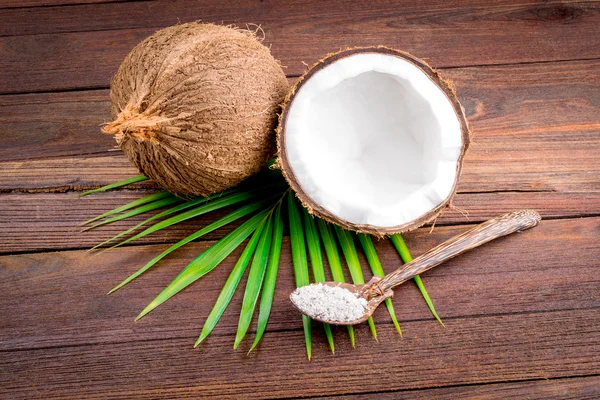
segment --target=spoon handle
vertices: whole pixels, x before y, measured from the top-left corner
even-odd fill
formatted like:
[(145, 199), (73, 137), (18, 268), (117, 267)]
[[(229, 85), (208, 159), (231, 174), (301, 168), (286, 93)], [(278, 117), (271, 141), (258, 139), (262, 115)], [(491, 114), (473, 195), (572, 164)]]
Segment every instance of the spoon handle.
[(541, 216), (534, 210), (519, 210), (491, 219), (469, 230), (446, 241), (387, 275), (377, 285), (383, 292), (396, 286), (462, 253), (500, 237), (519, 231), (535, 227), (541, 220)]

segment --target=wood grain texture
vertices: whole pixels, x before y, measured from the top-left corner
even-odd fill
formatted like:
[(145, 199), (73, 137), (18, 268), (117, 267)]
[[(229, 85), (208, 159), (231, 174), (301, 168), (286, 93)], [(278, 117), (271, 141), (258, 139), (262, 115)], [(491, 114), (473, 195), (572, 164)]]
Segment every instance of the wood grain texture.
[[(600, 126), (597, 117), (600, 113), (600, 60), (575, 62), (457, 69), (446, 70), (442, 73), (453, 81), (474, 133), (472, 143), (467, 155), (458, 191), (467, 192), (509, 190), (600, 192)], [(108, 152), (114, 146), (107, 136), (98, 133), (98, 126), (106, 121), (108, 104), (107, 91), (85, 91), (65, 94), (42, 94), (0, 97), (0, 133), (9, 139), (0, 151), (0, 190), (44, 188), (50, 190), (82, 189), (106, 184), (138, 174), (123, 156)], [(80, 156), (93, 153), (104, 157)], [(54, 159), (39, 158), (38, 153)]]
[[(152, 192), (152, 190), (131, 191), (127, 190), (89, 196), (84, 198), (78, 198), (73, 192), (61, 193), (6, 193), (0, 195), (0, 253), (30, 252), (66, 249), (88, 249), (145, 219), (147, 217), (137, 216), (128, 220), (109, 225), (84, 233), (80, 233), (80, 223)], [(600, 192), (584, 193), (570, 192), (566, 193), (546, 192), (502, 192), (498, 193), (476, 193), (458, 194), (452, 202), (456, 208), (445, 211), (436, 221), (436, 228), (444, 225), (482, 222), (497, 215), (523, 207), (539, 210), (544, 218), (554, 218), (596, 216), (600, 214)], [(227, 211), (223, 210), (190, 220), (141, 239), (139, 243), (143, 244), (156, 243), (172, 243), (183, 238), (223, 215)], [(221, 237), (235, 227), (235, 223), (207, 235), (204, 239), (215, 239)]]
[[(537, 379), (594, 374), (600, 364), (600, 335), (597, 308), (600, 304), (597, 293), (600, 217), (577, 220), (544, 221), (538, 228), (491, 243), (429, 272), (423, 277), (446, 324), (445, 330), (432, 320), (414, 286), (403, 285), (394, 300), (406, 337), (399, 340), (383, 309), (376, 314), (381, 344), (390, 344), (388, 362), (381, 364), (377, 348), (364, 325), (357, 329), (358, 350), (352, 350), (343, 331), (336, 330), (336, 358), (327, 353), (325, 337), (315, 328), (315, 357), (310, 363), (303, 360), (301, 324), (286, 298), (293, 287), (289, 250), (286, 240), (271, 323), (260, 350), (249, 357), (230, 349), (237, 323), (236, 306), (241, 300), (240, 292), (200, 354), (190, 348), (232, 264), (231, 259), (196, 285), (188, 289), (135, 325), (131, 318), (200, 250), (210, 243), (198, 243), (172, 257), (169, 262), (113, 296), (103, 295), (109, 288), (165, 246), (129, 247), (92, 258), (78, 251), (0, 257), (2, 290), (0, 296), (5, 314), (0, 342), (5, 373), (0, 379), (0, 390), (14, 398), (88, 398), (251, 397), (262, 398), (409, 389), (528, 379)], [(425, 228), (405, 236), (415, 256), (466, 227), (459, 226), (437, 228), (431, 236)], [(389, 271), (399, 261), (386, 242), (376, 242), (384, 267)], [(571, 263), (555, 255), (559, 248), (570, 248)], [(375, 386), (364, 387), (364, 370), (374, 377)], [(294, 364), (293, 375), (280, 366)], [(340, 365), (354, 365), (345, 370), (340, 380)], [(207, 359), (211, 360), (209, 369), (198, 367)], [(156, 378), (147, 380), (149, 372)]]
[[(34, 195), (22, 193), (0, 196), (0, 253), (9, 253), (67, 249), (88, 249), (149, 218), (153, 213), (143, 214), (82, 233), (80, 223), (155, 191), (148, 191), (122, 191), (91, 195), (82, 199), (72, 193), (58, 194), (39, 193)], [(173, 243), (187, 236), (232, 211), (232, 208), (227, 208), (180, 223), (138, 240), (135, 244), (162, 243)], [(203, 239), (214, 239), (219, 238), (236, 227), (238, 223), (233, 223), (224, 228), (218, 229), (206, 235)]]
[[(409, 16), (423, 15), (430, 16), (429, 12), (435, 11), (440, 15), (453, 15), (447, 10), (455, 10), (454, 15), (466, 9), (476, 10), (483, 15), (482, 9), (488, 14), (508, 9), (526, 9), (543, 21), (574, 20), (568, 12), (578, 9), (584, 1), (504, 0), (496, 0), (492, 3), (487, 3), (480, 0), (466, 0), (456, 1), (451, 4), (442, 0), (429, 0), (427, 6), (407, 0), (382, 1), (376, 0), (367, 5), (344, 4), (340, 1), (329, 1), (329, 8), (322, 4), (314, 4), (311, 10), (304, 9), (300, 1), (290, 1), (284, 4), (273, 1), (232, 0), (225, 3), (217, 3), (205, 0), (172, 0), (168, 2), (131, 2), (126, 4), (122, 1), (106, 0), (114, 4), (79, 4), (65, 9), (53, 8), (35, 8), (0, 11), (0, 19), (7, 21), (0, 29), (0, 36), (13, 36), (37, 34), (62, 33), (152, 27), (160, 28), (182, 22), (194, 21), (199, 19), (216, 23), (236, 23), (240, 24), (261, 22), (264, 26), (275, 24), (279, 30), (285, 21), (288, 25), (299, 22), (298, 17), (311, 13), (318, 18), (318, 22), (325, 21), (332, 28), (344, 18), (343, 11), (347, 10), (358, 14), (361, 19), (370, 19), (370, 23), (382, 21), (381, 17), (372, 22), (375, 13), (385, 13), (385, 17), (396, 16), (401, 20), (408, 20)], [(57, 0), (63, 3), (78, 0)], [(78, 3), (103, 1), (87, 0)], [(46, 0), (24, 0), (33, 2)], [(355, 22), (365, 24), (365, 20)], [(77, 19), (69, 18), (75, 14)], [(424, 23), (427, 18), (420, 18)], [(387, 27), (378, 25), (379, 29)], [(477, 12), (470, 11), (472, 15)]]
[[(199, 351), (192, 350), (187, 339), (155, 340), (5, 352), (0, 364), (5, 372), (0, 378), (0, 393), (14, 399), (51, 398), (126, 398), (135, 399), (216, 397), (221, 398), (277, 398), (383, 390), (394, 390), (433, 386), (472, 384), (517, 379), (547, 379), (555, 377), (594, 374), (600, 366), (600, 315), (594, 310), (572, 310), (529, 314), (492, 316), (448, 320), (444, 329), (429, 321), (405, 322), (406, 329), (419, 332), (418, 336), (407, 336), (401, 340), (393, 329), (380, 329), (380, 343), (395, 343), (386, 347), (386, 362), (381, 362), (376, 345), (366, 332), (357, 332), (358, 347), (353, 351), (346, 340), (339, 340), (335, 356), (326, 353), (324, 346), (316, 350), (312, 361), (300, 361), (304, 354), (302, 329), (267, 333), (259, 351), (246, 357), (247, 344), (238, 352), (231, 351), (232, 333), (209, 340)], [(365, 370), (369, 375), (369, 385), (365, 385)], [(210, 360), (210, 368), (202, 367), (206, 360)]]
[[(588, 33), (596, 31), (600, 18), (600, 2), (567, 3), (525, 2), (504, 2), (497, 6), (469, 1), (449, 7), (439, 0), (431, 9), (429, 4), (405, 1), (395, 2), (380, 0), (366, 3), (337, 1), (316, 3), (309, 8), (304, 1), (278, 2), (234, 1), (225, 6), (222, 2), (181, 2), (120, 3), (94, 6), (62, 7), (55, 11), (4, 10), (4, 34), (21, 35), (0, 37), (0, 93), (32, 92), (100, 87), (108, 87), (110, 79), (128, 52), (144, 38), (162, 27), (200, 19), (207, 22), (247, 24), (260, 24), (265, 33), (265, 43), (271, 47), (274, 56), (285, 65), (287, 74), (298, 77), (305, 68), (302, 62), (313, 63), (328, 53), (346, 47), (378, 45), (382, 44), (404, 50), (429, 61), (436, 67), (479, 65), (600, 58), (600, 36)], [(21, 24), (9, 21), (28, 20), (33, 22)], [(14, 14), (31, 12), (28, 18)], [(88, 24), (93, 31), (81, 31)]]
[[(71, 5), (106, 3), (117, 3), (131, 0), (3, 0), (0, 4), (0, 9), (21, 8), (31, 8), (37, 12), (44, 9), (39, 7), (49, 7)], [(135, 1), (146, 1), (144, 0), (132, 0)]]
[(81, 156), (92, 153), (106, 152), (115, 147), (114, 137), (100, 133), (100, 127), (110, 119), (109, 90), (99, 90), (95, 91), (87, 91), (7, 96), (0, 96), (0, 136), (4, 139), (0, 148), (0, 161), (39, 159), (62, 156)]
[[(90, 155), (82, 157), (62, 157), (25, 161), (10, 161), (0, 163), (0, 175), (2, 180), (0, 184), (0, 191), (9, 192), (7, 191), (62, 192), (76, 190), (80, 191), (95, 188), (139, 175), (140, 173), (121, 152), (116, 153), (107, 151), (102, 154)], [(150, 182), (143, 182), (132, 187), (142, 187), (148, 185), (155, 186)]]
[[(71, 251), (0, 256), (0, 301), (3, 305), (2, 328), (0, 332), (0, 350), (43, 348), (101, 343), (132, 342), (159, 339), (182, 338), (192, 345), (241, 249), (227, 259), (225, 263), (135, 324), (133, 319), (173, 278), (190, 261), (212, 242), (192, 243), (177, 251), (140, 278), (114, 294), (107, 297), (108, 291), (164, 249), (166, 245), (137, 246), (118, 249), (93, 256), (83, 251)], [(597, 238), (600, 233), (600, 218), (586, 218), (581, 220), (544, 221), (534, 229), (500, 239), (457, 258), (424, 274), (423, 278), (439, 313), (446, 322), (455, 318), (501, 314), (528, 313), (575, 309), (588, 309), (600, 306), (600, 297), (597, 289), (600, 273), (597, 264), (600, 248)], [(284, 241), (276, 292), (268, 332), (302, 328), (299, 315), (287, 298), (294, 286), (288, 238)], [(394, 301), (400, 322), (422, 320), (443, 331), (432, 318), (415, 285), (406, 283), (395, 291)], [(438, 227), (431, 235), (426, 227), (405, 235), (406, 242), (415, 257), (451, 237), (466, 230), (467, 226)], [(243, 291), (237, 292), (230, 307), (215, 330), (216, 338), (210, 340), (210, 345), (221, 341), (220, 336), (235, 333)], [(389, 272), (397, 268), (401, 261), (389, 241), (375, 241), (385, 271)], [(368, 326), (360, 325), (356, 330), (367, 334), (360, 342), (374, 355), (378, 351), (368, 334)], [(325, 337), (315, 329), (315, 345), (322, 357), (326, 352)], [(374, 314), (376, 322), (389, 324), (389, 317), (383, 308)], [(420, 331), (403, 326), (406, 337), (427, 338)], [(560, 248), (571, 249), (566, 259), (556, 256)], [(371, 277), (365, 262), (361, 256), (365, 277)], [(301, 351), (304, 341), (297, 341), (294, 345)], [(393, 331), (392, 325), (379, 329)], [(233, 355), (227, 350), (223, 357)]]
[(535, 210), (525, 209), (497, 216), (471, 228), (464, 232), (447, 240), (413, 260), (405, 264), (400, 268), (387, 274), (375, 287), (380, 291), (379, 295), (384, 296), (388, 290), (405, 282), (452, 258), (498, 238), (535, 227), (541, 220), (540, 216)]
[(473, 130), (473, 139), (465, 160), (459, 190), (477, 185), (482, 189), (505, 188), (539, 190), (585, 190), (600, 191), (600, 136), (600, 124), (598, 120), (600, 101), (600, 65), (597, 61), (585, 62), (553, 63), (536, 66), (521, 66), (454, 69), (443, 73), (454, 82)]
[[(272, 398), (342, 396), (353, 398), (490, 398), (598, 399), (600, 375), (600, 268), (600, 35), (600, 1), (499, 0), (492, 2), (469, 0), (331, 2), (235, 0), (224, 2), (189, 0), (124, 2), (117, 0), (6, 0), (0, 3), (0, 212), (0, 399)], [(113, 141), (98, 130), (108, 117), (108, 83), (120, 63), (134, 45), (161, 27), (197, 19), (221, 23), (260, 23), (275, 56), (281, 59), (291, 80), (324, 54), (347, 46), (383, 44), (409, 51), (427, 60), (454, 83), (474, 132), (454, 206), (438, 219), (431, 235), (429, 226), (404, 235), (414, 257), (491, 216), (523, 208), (537, 209), (545, 219), (537, 228), (493, 241), (424, 274), (423, 279), (447, 328), (435, 323), (415, 285), (407, 282), (396, 290), (394, 302), (405, 336), (400, 340), (384, 309), (375, 312), (380, 342), (376, 344), (365, 325), (356, 328), (358, 350), (351, 349), (345, 330), (335, 328), (336, 356), (330, 354), (320, 326), (313, 328), (313, 362), (306, 361), (301, 321), (286, 297), (294, 286), (288, 238), (284, 243), (272, 317), (259, 350), (246, 357), (247, 340), (239, 352), (231, 351), (242, 294), (240, 289), (207, 343), (197, 352), (191, 348), (240, 250), (201, 280), (134, 324), (133, 318), (193, 258), (229, 229), (220, 230), (175, 252), (148, 273), (109, 297), (104, 293), (172, 243), (215, 217), (200, 218), (167, 230), (136, 245), (93, 256), (82, 250), (130, 225), (122, 223), (80, 236), (77, 223), (156, 189), (146, 182), (120, 191), (78, 199), (70, 192), (93, 188), (138, 174), (122, 154), (112, 151)], [(375, 243), (386, 272), (395, 269), (401, 261), (388, 240)], [(371, 276), (361, 255), (365, 276)]]
[[(467, 398), (481, 400), (515, 399), (542, 400), (567, 400), (571, 399), (584, 400), (594, 400), (600, 397), (600, 377), (595, 376), (581, 378), (551, 379), (543, 379), (534, 381), (467, 386), (420, 390), (387, 392), (375, 394), (376, 398), (381, 400), (412, 399), (425, 399), (450, 400)], [(359, 394), (355, 395), (339, 396), (335, 399), (348, 400), (358, 400), (374, 398), (374, 394)]]

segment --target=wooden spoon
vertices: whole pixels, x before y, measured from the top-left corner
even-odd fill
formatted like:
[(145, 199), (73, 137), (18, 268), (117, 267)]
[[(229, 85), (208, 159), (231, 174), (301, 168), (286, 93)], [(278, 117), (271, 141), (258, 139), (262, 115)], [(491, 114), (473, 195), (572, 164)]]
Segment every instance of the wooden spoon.
[(316, 320), (330, 324), (343, 325), (354, 325), (365, 321), (372, 315), (374, 311), (384, 300), (393, 296), (393, 288), (455, 256), (500, 237), (534, 227), (541, 221), (541, 216), (534, 210), (520, 210), (494, 218), (474, 227), (469, 230), (446, 241), (382, 278), (374, 277), (366, 284), (356, 285), (346, 283), (330, 282), (311, 284), (316, 285), (338, 286), (346, 289), (367, 300), (368, 305), (361, 317), (350, 321), (334, 321), (324, 319), (320, 316), (310, 314), (310, 310), (301, 309), (298, 304), (294, 303), (293, 297), (290, 298), (295, 307), (301, 312)]

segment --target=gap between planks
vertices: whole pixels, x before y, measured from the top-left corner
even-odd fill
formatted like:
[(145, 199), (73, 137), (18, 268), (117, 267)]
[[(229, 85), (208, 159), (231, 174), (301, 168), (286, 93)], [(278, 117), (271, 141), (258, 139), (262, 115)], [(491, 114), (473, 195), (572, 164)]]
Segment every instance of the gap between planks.
[[(38, 351), (52, 349), (86, 347), (104, 345), (112, 345), (132, 343), (159, 342), (174, 340), (184, 340), (191, 341), (190, 336), (181, 334), (182, 335), (171, 335), (167, 337), (153, 337), (138, 339), (107, 341), (103, 341), (84, 343), (61, 344), (53, 345), (24, 347), (20, 348), (0, 348), (0, 353), (8, 353), (28, 351)], [(470, 314), (443, 317), (444, 322), (451, 321), (511, 316), (521, 316), (583, 311), (600, 310), (600, 307), (583, 307), (581, 308), (565, 308), (550, 310), (541, 310)], [(433, 317), (413, 318), (408, 318), (404, 319), (398, 316), (398, 323), (403, 324), (421, 322), (429, 322), (440, 325)], [(272, 333), (303, 332), (303, 326), (292, 328), (271, 328), (265, 332)], [(376, 328), (385, 327), (391, 331), (395, 331), (395, 328), (391, 320), (376, 320)], [(210, 337), (233, 338), (235, 334), (228, 332), (221, 332), (216, 330), (210, 334)], [(247, 337), (256, 334), (256, 328), (253, 324), (247, 331)], [(319, 329), (319, 323), (315, 321), (312, 328)], [(402, 342), (403, 337), (398, 337), (398, 341)], [(139, 323), (134, 320), (133, 324)], [(440, 326), (440, 330), (445, 328)]]
[[(565, 63), (589, 61), (595, 61), (600, 60), (600, 57), (593, 57), (589, 58), (579, 58), (548, 60), (528, 61), (505, 63), (470, 64), (460, 65), (452, 65), (435, 68), (436, 70), (440, 71), (460, 69), (481, 68), (504, 67), (517, 66), (538, 65), (558, 63)], [(96, 85), (98, 86), (80, 87), (69, 89), (54, 89), (35, 91), (20, 92), (0, 93), (0, 97), (21, 96), (41, 94), (64, 93), (88, 91), (94, 91), (109, 90), (111, 86), (105, 85)], [(303, 74), (286, 74), (286, 78), (292, 83)], [(154, 0), (139, 0), (142, 1), (156, 1)], [(92, 154), (99, 154), (97, 153), (89, 153)]]
[[(93, 372), (95, 384), (110, 384), (110, 388), (102, 395), (123, 395), (125, 390), (138, 387), (137, 398), (156, 397), (155, 385), (160, 384), (163, 397), (186, 391), (206, 395), (237, 395), (247, 393), (257, 396), (286, 397), (321, 395), (326, 386), (328, 392), (338, 394), (355, 393), (366, 388), (374, 391), (378, 388), (399, 391), (430, 387), (456, 386), (503, 382), (597, 375), (596, 365), (600, 359), (593, 345), (588, 345), (562, 325), (572, 323), (581, 328), (585, 323), (582, 319), (590, 318), (595, 322), (596, 314), (589, 312), (572, 313), (556, 311), (555, 318), (533, 314), (527, 319), (518, 318), (508, 319), (489, 317), (456, 326), (452, 333), (437, 332), (428, 324), (418, 323), (414, 326), (422, 330), (423, 337), (406, 338), (401, 345), (388, 347), (388, 358), (383, 361), (366, 345), (351, 351), (348, 345), (334, 356), (324, 357), (325, 348), (309, 362), (297, 359), (305, 354), (300, 329), (291, 335), (275, 333), (263, 343), (259, 351), (248, 356), (240, 352), (233, 352), (220, 340), (196, 352), (183, 347), (183, 340), (174, 340), (161, 346), (154, 346), (154, 342), (147, 342), (101, 345), (81, 350), (49, 350), (45, 353), (31, 352), (35, 357), (17, 352), (5, 363), (11, 365), (7, 379), (14, 378), (11, 384), (33, 383), (68, 398), (68, 393), (78, 389), (68, 383)], [(139, 369), (145, 370), (156, 359), (162, 360), (159, 370), (177, 379), (170, 381), (138, 386), (145, 378), (137, 373)], [(489, 347), (469, 352), (465, 345), (465, 335), (481, 345), (491, 341)], [(564, 364), (555, 363), (545, 355), (549, 349), (558, 351), (556, 357), (564, 357)], [(505, 322), (516, 330), (513, 339), (503, 335)], [(590, 351), (588, 363), (581, 363), (579, 351), (586, 348)], [(364, 372), (369, 371), (374, 383), (368, 388), (364, 385)], [(380, 333), (387, 339), (396, 338), (397, 334), (391, 328)], [(196, 364), (203, 356), (212, 357), (210, 366)], [(110, 371), (93, 367), (107, 362), (114, 363)], [(278, 382), (276, 389), (264, 388), (264, 382)], [(282, 363), (295, 365), (293, 372), (281, 368)], [(311, 385), (301, 387), (296, 386), (299, 378)], [(539, 324), (539, 331), (530, 331), (530, 324)], [(598, 331), (591, 331), (589, 339), (597, 339)], [(205, 377), (200, 384), (192, 384), (199, 376)], [(69, 360), (70, 364), (61, 363), (59, 355)], [(431, 367), (428, 374), (423, 375), (421, 368)], [(414, 357), (422, 349), (420, 356), (422, 366)], [(224, 382), (220, 377), (226, 372), (229, 379)], [(485, 330), (488, 324), (496, 330)], [(364, 367), (357, 371), (356, 363)], [(336, 363), (332, 365), (331, 357), (335, 357)], [(233, 354), (225, 356), (225, 350)], [(565, 345), (560, 348), (561, 339)]]
[[(0, 195), (0, 233), (0, 251), (9, 253), (69, 249), (87, 249), (113, 236), (146, 219), (148, 215), (142, 215), (81, 234), (79, 223), (153, 192), (123, 191), (96, 194), (87, 198), (79, 199), (72, 194), (54, 193), (28, 194), (16, 193)], [(511, 192), (458, 194), (453, 202), (457, 209), (448, 209), (438, 218), (436, 226), (468, 224), (481, 222), (499, 214), (523, 208), (538, 209), (544, 219), (563, 217), (572, 218), (584, 217), (597, 214), (600, 192), (517, 192)], [(207, 224), (224, 215), (233, 208), (230, 208), (207, 214), (153, 235), (137, 243), (170, 243), (197, 231), (197, 226)], [(235, 224), (204, 237), (206, 239), (218, 239)]]
[[(73, 15), (77, 15), (77, 9), (87, 8), (110, 7), (111, 4), (130, 3), (159, 3), (155, 0), (91, 0), (88, 2), (84, 2), (69, 4), (47, 4), (36, 6), (0, 7), (0, 12), (3, 11), (7, 12), (24, 10), (26, 12), (30, 11), (50, 9), (54, 8), (73, 7)], [(488, 10), (494, 10), (511, 9), (516, 7), (539, 6), (556, 6), (583, 5), (600, 2), (600, 0), (548, 0), (541, 4), (539, 1), (515, 1), (517, 0), (503, 4), (486, 3), (480, 4), (463, 5), (462, 8)], [(132, 27), (128, 26), (84, 29), (59, 29), (29, 33), (6, 34), (0, 33), (0, 38), (21, 37), (58, 34), (73, 34), (128, 30), (154, 28), (157, 30), (169, 26), (153, 20), (154, 24), (143, 26), (139, 25)], [(440, 12), (457, 11), (461, 6), (449, 6), (442, 2), (437, 6), (431, 4), (422, 10)], [(209, 18), (206, 22), (219, 23), (213, 20), (214, 16), (209, 14)], [(237, 22), (232, 24), (241, 26), (251, 24), (249, 23)], [(221, 19), (221, 24), (226, 18), (227, 14), (224, 14)], [(232, 16), (236, 20), (240, 19), (238, 15)]]
[[(462, 69), (467, 70), (473, 68), (484, 68), (505, 67), (518, 66), (539, 65), (550, 64), (571, 63), (600, 60), (600, 57), (594, 57), (586, 58), (581, 58), (560, 59), (550, 60), (526, 61), (504, 63), (467, 64), (463, 65), (451, 65), (435, 68), (437, 71), (441, 71)], [(110, 85), (96, 85), (98, 86), (80, 87), (69, 89), (51, 89), (35, 91), (0, 93), (0, 98), (5, 97), (35, 95), (69, 93), (74, 92), (95, 91), (110, 90)], [(303, 74), (298, 73), (285, 75), (291, 85)], [(156, 1), (154, 0), (138, 0), (141, 1)], [(88, 154), (102, 154), (98, 152)]]
[[(597, 2), (566, 4), (562, 2), (550, 4), (540, 1), (519, 6), (518, 1), (506, 1), (507, 8), (483, 8), (475, 1), (469, 1), (452, 10), (442, 1), (436, 2), (445, 11), (435, 11), (433, 5), (424, 8), (408, 1), (394, 4), (380, 0), (366, 7), (355, 5), (349, 11), (347, 4), (340, 2), (317, 6), (309, 16), (300, 3), (259, 5), (254, 2), (238, 2), (224, 9), (207, 3), (205, 7), (190, 7), (188, 2), (171, 3), (160, 8), (165, 13), (148, 10), (148, 5), (143, 4), (128, 14), (129, 6), (92, 9), (82, 8), (80, 18), (68, 19), (61, 15), (32, 14), (28, 25), (14, 23), (24, 19), (6, 12), (5, 34), (14, 33), (18, 36), (5, 36), (5, 47), (11, 50), (17, 48), (27, 53), (27, 57), (9, 52), (7, 61), (0, 78), (4, 83), (4, 93), (46, 89), (62, 89), (106, 85), (122, 59), (133, 46), (160, 27), (177, 23), (180, 16), (185, 15), (183, 21), (199, 19), (230, 22), (251, 19), (268, 27), (269, 38), (279, 38), (272, 46), (274, 55), (289, 67), (288, 71), (298, 73), (303, 71), (300, 61), (316, 60), (331, 51), (351, 46), (385, 44), (410, 51), (427, 59), (436, 66), (449, 66), (574, 59), (598, 57), (596, 38), (587, 34), (597, 23)], [(90, 29), (113, 27), (114, 30), (61, 34), (60, 30), (79, 30), (82, 23)], [(74, 47), (81, 49), (77, 58), (72, 60), (60, 50)], [(469, 45), (455, 46), (461, 34), (470, 38)], [(32, 66), (24, 76), (15, 66), (28, 63)], [(31, 39), (18, 34), (41, 32), (47, 32)], [(473, 52), (472, 48), (491, 48), (490, 52)], [(48, 47), (57, 50), (47, 57)]]
[[(322, 395), (306, 397), (283, 397), (272, 400), (295, 400), (306, 399), (337, 398), (342, 398), (350, 400), (354, 398), (359, 398), (359, 396), (378, 395), (378, 398), (384, 399), (388, 398), (382, 396), (394, 394), (399, 395), (418, 392), (426, 392), (434, 390), (436, 391), (445, 389), (482, 388), (493, 386), (503, 387), (503, 385), (526, 384), (531, 383), (550, 382), (555, 383), (573, 380), (600, 377), (600, 374), (576, 375), (572, 375), (559, 377), (505, 380), (492, 381), (488, 382), (446, 385), (397, 390), (388, 390), (374, 391), (356, 392), (331, 396), (332, 395)], [(388, 397), (395, 399), (397, 397)], [(426, 399), (431, 397), (422, 397)], [(490, 400), (495, 397), (489, 397)]]
[[(126, 3), (129, 2), (150, 2), (156, 0), (90, 0), (86, 2), (78, 2), (68, 3), (57, 2), (53, 4), (51, 0), (46, 2), (41, 1), (36, 4), (35, 2), (30, 5), (6, 6), (0, 6), (0, 10), (8, 10), (31, 9), (39, 9), (60, 7), (79, 6), (90, 6), (102, 4)], [(18, 3), (22, 4), (23, 0)]]
[[(4, 252), (0, 248), (0, 257), (5, 256), (18, 255), (39, 254), (74, 251), (90, 251), (91, 256), (106, 251), (110, 251), (109, 246), (101, 247), (96, 251), (91, 251), (92, 246), (67, 246), (58, 248), (28, 249)], [(167, 239), (157, 239), (154, 237), (147, 237), (143, 239), (145, 241), (129, 242), (118, 248), (129, 248), (156, 245), (170, 245), (178, 242), (196, 230), (191, 228), (188, 233), (184, 233), (181, 237), (177, 236), (172, 238), (170, 234)], [(476, 218), (474, 220), (458, 221), (453, 220), (445, 221), (436, 221), (433, 230), (431, 222), (424, 225), (418, 228), (434, 231), (436, 227), (460, 227), (466, 229), (484, 221), (484, 219)], [(543, 221), (572, 220), (579, 220), (600, 217), (600, 212), (592, 212), (578, 214), (549, 216), (543, 216)], [(192, 241), (196, 243), (209, 243), (218, 241), (223, 236), (234, 228), (236, 223), (233, 223), (215, 231), (214, 234), (208, 234), (204, 237)], [(123, 231), (136, 224), (134, 222), (125, 227), (119, 229)], [(168, 227), (161, 233), (166, 234), (172, 233), (169, 229), (173, 227)], [(290, 237), (286, 227), (284, 234), (284, 238)], [(111, 234), (107, 234), (105, 239), (108, 239), (118, 232)], [(77, 235), (84, 236), (88, 232), (83, 232)], [(193, 223), (194, 219), (190, 219), (188, 223)], [(144, 229), (139, 229), (134, 232), (139, 232)], [(98, 243), (104, 240), (99, 239)], [(503, 214), (498, 211), (498, 215)], [(405, 234), (410, 234), (410, 232), (405, 232)], [(183, 229), (188, 228), (185, 225)], [(215, 216), (215, 220), (219, 217)]]
[[(67, 251), (21, 256), (0, 256), (2, 280), (7, 285), (0, 295), (5, 310), (14, 310), (4, 321), (6, 337), (1, 347), (8, 348), (80, 343), (114, 341), (125, 330), (142, 338), (194, 336), (198, 323), (206, 317), (241, 249), (237, 249), (221, 266), (203, 278), (202, 285), (184, 291), (157, 311), (134, 325), (133, 318), (173, 277), (176, 272), (210, 244), (195, 242), (172, 256), (169, 261), (126, 288), (110, 296), (105, 293), (163, 247), (156, 245), (138, 248), (120, 248), (91, 259), (84, 251)], [(561, 310), (594, 309), (600, 307), (600, 297), (584, 295), (594, 288), (600, 276), (594, 262), (599, 247), (596, 238), (600, 225), (600, 218), (578, 221), (546, 221), (533, 230), (503, 238), (447, 262), (443, 267), (428, 272), (424, 278), (434, 299), (453, 299), (438, 304), (438, 311), (449, 321), (466, 316), (483, 315), (496, 317), (518, 313), (524, 315), (540, 312)], [(280, 264), (281, 272), (275, 294), (276, 304), (269, 328), (302, 328), (294, 316), (299, 315), (287, 301), (287, 296), (295, 286), (291, 275), (292, 261), (289, 251), (289, 240), (285, 239)], [(434, 322), (414, 284), (399, 287), (393, 301), (402, 320)], [(430, 236), (424, 228), (406, 236), (407, 244), (416, 256), (463, 230), (456, 227), (443, 227)], [(400, 265), (400, 259), (388, 240), (375, 243), (382, 265), (388, 272)], [(227, 312), (215, 332), (230, 333), (237, 321), (236, 316)], [(555, 249), (560, 245), (570, 249), (568, 259), (578, 260), (571, 265), (555, 255)], [(24, 303), (17, 300), (22, 296), (28, 296), (34, 286), (39, 295)], [(383, 308), (375, 313), (376, 322), (389, 322)], [(73, 325), (83, 332), (74, 337), (72, 329), (65, 331), (59, 327)], [(23, 329), (32, 329), (24, 338), (11, 335)], [(360, 262), (368, 277), (364, 255), (359, 253)], [(183, 313), (191, 304), (195, 304), (193, 314)], [(233, 304), (239, 304), (241, 298), (239, 292)], [(99, 331), (108, 319), (113, 323)], [(204, 301), (196, 305), (200, 292)], [(62, 289), (66, 285), (74, 288), (66, 292)], [(176, 330), (171, 329), (172, 325), (181, 326)], [(405, 328), (405, 333), (411, 333), (411, 328)]]

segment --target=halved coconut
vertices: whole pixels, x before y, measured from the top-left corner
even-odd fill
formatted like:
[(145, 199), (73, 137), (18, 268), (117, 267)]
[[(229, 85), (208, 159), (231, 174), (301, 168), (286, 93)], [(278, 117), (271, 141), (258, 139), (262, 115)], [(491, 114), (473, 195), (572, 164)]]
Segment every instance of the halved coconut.
[(351, 230), (366, 232), (381, 236), (414, 229), (435, 218), (450, 202), (455, 192), (463, 158), (469, 142), (469, 132), (465, 115), (453, 90), (429, 65), (407, 53), (383, 47), (349, 49), (330, 55), (316, 64), (301, 77), (288, 95), (280, 119), (278, 141), (280, 165), (286, 178), (302, 203), (311, 213)]

